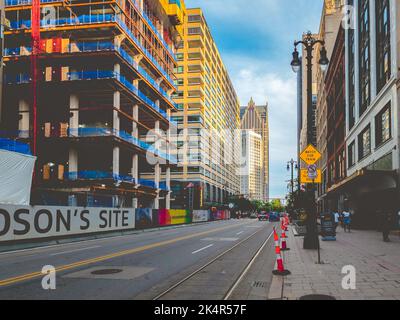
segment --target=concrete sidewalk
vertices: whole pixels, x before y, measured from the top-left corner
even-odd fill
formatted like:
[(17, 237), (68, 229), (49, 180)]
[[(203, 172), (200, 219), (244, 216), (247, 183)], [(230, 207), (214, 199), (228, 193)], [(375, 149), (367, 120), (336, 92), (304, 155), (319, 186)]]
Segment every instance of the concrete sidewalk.
[[(288, 238), (288, 246), (291, 250), (283, 253), (285, 268), (291, 271), (291, 275), (283, 278), (274, 276), (269, 294), (269, 299), (296, 300), (306, 295), (319, 294), (331, 296), (338, 300), (400, 300), (400, 238), (397, 234), (391, 236), (392, 242), (385, 244), (382, 240), (382, 234), (374, 231), (360, 231), (356, 230), (346, 234), (339, 226), (336, 242), (321, 242), (321, 259), (323, 264), (317, 264), (318, 258), (317, 251), (303, 250), (303, 237), (295, 237), (292, 227), (289, 227)], [(342, 273), (342, 268), (349, 265), (354, 266), (356, 271), (356, 290), (346, 290), (342, 288), (342, 279), (347, 275)]]

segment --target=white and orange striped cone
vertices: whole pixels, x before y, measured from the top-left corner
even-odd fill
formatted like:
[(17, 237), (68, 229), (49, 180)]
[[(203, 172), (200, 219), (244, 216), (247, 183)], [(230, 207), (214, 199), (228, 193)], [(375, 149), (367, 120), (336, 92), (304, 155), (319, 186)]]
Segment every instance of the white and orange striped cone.
[(284, 217), (285, 223), (285, 231), (288, 231), (288, 227), (290, 223), (289, 217), (287, 215)]
[(277, 233), (275, 227), (274, 230), (274, 237), (276, 254), (277, 264), (277, 270), (272, 271), (273, 275), (282, 276), (286, 276), (290, 274), (291, 274), (291, 272), (287, 270), (284, 269), (283, 261), (282, 257), (281, 252), (279, 241), (279, 237)]
[(284, 228), (281, 233), (281, 251), (288, 251), (291, 249), (287, 247), (287, 243), (286, 240), (287, 238), (286, 233)]
[(288, 231), (287, 228), (287, 223), (284, 217), (282, 217), (281, 220), (281, 230), (284, 231)]

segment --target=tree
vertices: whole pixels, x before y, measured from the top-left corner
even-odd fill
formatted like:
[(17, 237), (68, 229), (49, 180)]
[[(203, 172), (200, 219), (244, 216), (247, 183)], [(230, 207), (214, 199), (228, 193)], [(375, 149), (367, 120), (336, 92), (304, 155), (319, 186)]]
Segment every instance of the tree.
[(273, 212), (283, 212), (285, 208), (284, 207), (279, 199), (276, 199), (271, 201), (271, 208)]

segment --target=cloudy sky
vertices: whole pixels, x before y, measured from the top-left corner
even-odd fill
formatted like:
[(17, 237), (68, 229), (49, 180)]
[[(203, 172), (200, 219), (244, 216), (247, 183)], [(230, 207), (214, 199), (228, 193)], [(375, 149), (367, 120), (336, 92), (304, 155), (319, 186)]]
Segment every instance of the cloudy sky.
[(302, 33), (309, 30), (318, 32), (323, 0), (185, 0), (187, 7), (201, 7), (204, 11), (206, 19), (225, 63), (228, 69), (242, 105), (246, 105), (252, 96), (257, 104), (269, 103), (270, 139), (270, 185), (270, 197), (284, 197), (287, 192), (287, 180), (291, 179), (286, 169), (286, 162), (292, 158), (296, 158), (297, 149), (296, 126), (296, 77), (290, 68), (291, 54), (293, 50), (293, 41), (301, 38)]

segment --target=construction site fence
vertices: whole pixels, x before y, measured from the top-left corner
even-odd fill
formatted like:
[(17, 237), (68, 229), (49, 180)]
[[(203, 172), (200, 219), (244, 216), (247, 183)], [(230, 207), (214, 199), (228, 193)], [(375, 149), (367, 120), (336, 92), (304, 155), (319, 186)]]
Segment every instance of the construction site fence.
[(27, 243), (65, 238), (85, 238), (97, 234), (141, 230), (151, 228), (164, 227), (230, 219), (230, 215), (228, 210), (213, 211), (205, 210), (163, 209), (145, 209), (97, 207), (51, 206), (38, 206), (20, 205), (0, 204), (0, 252), (7, 245), (23, 242)]

